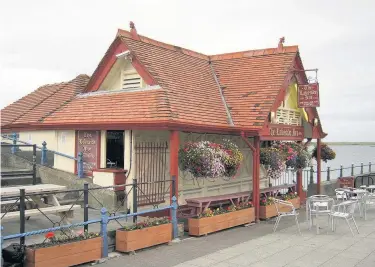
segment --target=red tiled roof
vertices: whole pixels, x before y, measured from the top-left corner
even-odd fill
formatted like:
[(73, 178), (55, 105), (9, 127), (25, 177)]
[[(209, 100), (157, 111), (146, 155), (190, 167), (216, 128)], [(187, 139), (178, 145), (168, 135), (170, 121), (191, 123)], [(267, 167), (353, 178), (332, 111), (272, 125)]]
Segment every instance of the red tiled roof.
[(1, 110), (1, 126), (7, 127), (10, 125), (35, 123), (41, 120), (59, 108), (67, 102), (72, 100), (74, 96), (83, 91), (90, 77), (86, 75), (80, 75), (68, 82), (65, 82), (42, 86), (36, 90), (24, 97)]
[[(123, 45), (132, 52), (136, 59), (152, 77), (161, 88), (151, 90), (132, 92), (116, 92), (76, 97), (62, 108), (49, 115), (41, 110), (39, 115), (24, 117), (25, 121), (30, 119), (43, 120), (42, 124), (50, 126), (81, 124), (117, 124), (146, 123), (166, 121), (191, 126), (216, 128), (242, 128), (256, 130), (262, 128), (291, 67), (298, 52), (298, 46), (247, 51), (209, 56), (186, 49), (156, 41), (140, 35), (136, 38), (129, 32), (120, 29), (116, 38), (100, 63), (92, 78), (88, 83), (88, 88), (95, 82), (95, 78), (102, 75), (101, 68), (108, 58), (116, 56), (110, 51), (115, 51), (117, 45)], [(231, 118), (234, 123), (234, 127), (229, 124)], [(216, 75), (220, 84), (215, 83)], [(221, 87), (225, 101), (221, 96)], [(229, 116), (226, 107), (229, 106)]]
[(115, 123), (128, 122), (142, 122), (162, 120), (169, 116), (168, 105), (163, 99), (164, 97), (164, 90), (158, 89), (153, 90), (137, 92), (103, 92), (103, 94), (82, 96), (83, 97), (76, 97), (73, 101), (69, 103), (62, 109), (53, 113), (44, 120), (44, 123), (49, 124), (56, 122), (60, 124), (84, 124), (107, 123), (111, 122)]

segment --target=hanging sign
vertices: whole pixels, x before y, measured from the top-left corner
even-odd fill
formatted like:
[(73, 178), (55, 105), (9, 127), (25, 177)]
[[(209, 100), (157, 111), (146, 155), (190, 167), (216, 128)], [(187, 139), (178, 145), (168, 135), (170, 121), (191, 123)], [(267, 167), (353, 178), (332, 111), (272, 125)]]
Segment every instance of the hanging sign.
[(319, 84), (317, 83), (310, 83), (312, 84), (308, 84), (298, 85), (298, 107), (301, 108), (305, 108), (318, 107), (320, 106), (319, 91)]
[(92, 170), (98, 168), (98, 149), (100, 145), (99, 142), (99, 131), (78, 131), (77, 138), (77, 153), (82, 152), (83, 154), (83, 159), (84, 165), (83, 163), (84, 174), (88, 175), (92, 175)]

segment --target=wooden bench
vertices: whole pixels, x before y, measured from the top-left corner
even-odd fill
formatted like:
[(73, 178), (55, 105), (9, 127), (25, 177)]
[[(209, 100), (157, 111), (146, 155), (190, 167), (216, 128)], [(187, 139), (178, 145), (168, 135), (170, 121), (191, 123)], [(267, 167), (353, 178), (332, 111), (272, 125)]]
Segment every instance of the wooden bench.
[(203, 210), (208, 208), (209, 207), (214, 204), (222, 204), (229, 203), (234, 205), (239, 203), (241, 201), (249, 201), (250, 195), (250, 191), (246, 191), (248, 192), (243, 192), (221, 195), (204, 197), (187, 199), (186, 200), (187, 205), (190, 210), (190, 214), (184, 214), (191, 217), (195, 215), (200, 214)]
[[(43, 214), (41, 213), (48, 214), (54, 214), (59, 216), (62, 218), (72, 218), (73, 216), (73, 211), (81, 209), (80, 205), (65, 205), (61, 206), (53, 206), (36, 209), (25, 210), (25, 217), (35, 216), (39, 216)], [(20, 217), (20, 212), (18, 211), (14, 211), (16, 212), (1, 213), (1, 217), (0, 217), (2, 222), (16, 219)]]
[[(250, 191), (241, 192), (214, 196), (202, 197), (186, 199), (186, 206), (178, 210), (180, 212), (179, 216), (184, 218), (185, 217), (189, 218), (199, 214), (205, 209), (213, 205), (218, 204), (224, 204), (228, 203), (234, 205), (235, 205), (242, 201), (248, 202), (252, 197), (252, 192)], [(272, 195), (276, 194), (282, 190), (286, 190), (294, 192), (296, 189), (296, 184), (287, 184), (283, 185), (260, 189), (260, 195), (262, 196)]]

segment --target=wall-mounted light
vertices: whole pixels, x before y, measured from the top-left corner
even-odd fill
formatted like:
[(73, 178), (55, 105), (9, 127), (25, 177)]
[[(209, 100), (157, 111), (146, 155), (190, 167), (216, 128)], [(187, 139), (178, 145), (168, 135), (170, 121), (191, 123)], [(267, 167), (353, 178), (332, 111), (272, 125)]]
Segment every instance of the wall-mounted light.
[(132, 60), (132, 55), (130, 51), (128, 50), (123, 52), (122, 52), (118, 54), (116, 54), (116, 56), (118, 59), (123, 58), (127, 60), (131, 60), (130, 61)]
[(318, 118), (314, 118), (313, 123), (314, 126), (318, 126), (319, 122), (319, 119)]

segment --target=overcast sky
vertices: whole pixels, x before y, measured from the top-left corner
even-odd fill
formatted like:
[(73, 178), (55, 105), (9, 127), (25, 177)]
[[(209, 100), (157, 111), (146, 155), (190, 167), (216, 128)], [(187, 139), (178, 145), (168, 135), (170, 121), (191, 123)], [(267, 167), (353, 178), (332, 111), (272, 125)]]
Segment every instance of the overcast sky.
[(343, 0), (299, 1), (278, 0), (270, 1), (260, 0), (228, 1), (198, 1), (188, 0), (182, 1), (130, 0), (112, 1), (74, 0), (55, 1), (47, 0), (15, 1), (2, 1), (0, 8), (0, 80), (1, 95), (0, 106), (2, 108), (44, 84), (70, 80), (82, 73), (91, 75), (114, 38), (118, 28), (129, 29), (129, 21), (133, 20), (139, 33), (155, 39), (208, 54), (212, 54), (271, 47), (276, 47), (280, 37), (285, 36), (285, 45), (299, 45), (305, 68), (319, 68), (318, 76), (320, 84), (321, 104), (319, 111), (324, 130), (329, 134), (326, 141), (375, 141), (375, 11), (375, 1), (369, 0), (347, 1)]

